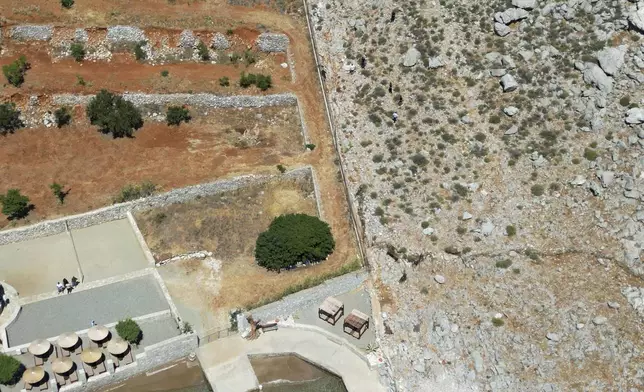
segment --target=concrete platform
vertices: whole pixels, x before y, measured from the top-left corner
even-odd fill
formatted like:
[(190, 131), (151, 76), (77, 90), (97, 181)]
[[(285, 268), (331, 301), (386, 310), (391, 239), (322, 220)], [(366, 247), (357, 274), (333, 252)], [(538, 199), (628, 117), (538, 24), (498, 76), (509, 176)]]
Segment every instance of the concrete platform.
[(249, 374), (246, 364), (248, 355), (296, 353), (307, 360), (341, 377), (346, 387), (349, 392), (385, 392), (384, 387), (379, 383), (377, 372), (370, 370), (365, 361), (348, 348), (333, 342), (316, 332), (288, 328), (265, 333), (255, 340), (245, 340), (238, 336), (233, 336), (215, 341), (199, 348), (197, 353), (207, 378), (215, 390), (221, 392), (226, 391), (245, 392), (257, 387), (256, 377)]
[(122, 275), (150, 267), (127, 219), (122, 219), (68, 232), (0, 246), (0, 281), (5, 281), (14, 287), (22, 298), (45, 294), (56, 294), (56, 283), (66, 278), (70, 280), (73, 275), (81, 279), (80, 269), (84, 275), (84, 283)]

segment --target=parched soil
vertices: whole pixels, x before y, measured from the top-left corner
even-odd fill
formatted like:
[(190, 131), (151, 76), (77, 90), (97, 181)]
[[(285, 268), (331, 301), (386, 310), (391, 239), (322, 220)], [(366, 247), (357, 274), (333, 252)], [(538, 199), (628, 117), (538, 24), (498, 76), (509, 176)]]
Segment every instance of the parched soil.
[[(334, 230), (337, 249), (327, 260), (317, 265), (279, 274), (267, 271), (254, 262), (255, 241), (259, 233), (267, 229), (273, 218), (286, 213), (304, 213), (317, 216), (317, 210), (313, 186), (309, 179), (277, 179), (263, 184), (253, 185), (229, 192), (184, 203), (138, 213), (136, 219), (140, 229), (157, 260), (164, 260), (176, 255), (203, 250), (213, 252), (213, 257), (206, 260), (186, 260), (170, 263), (159, 268), (173, 297), (178, 298), (178, 302), (191, 304), (190, 308), (201, 308), (203, 313), (218, 313), (225, 317), (229, 309), (258, 302), (266, 296), (279, 292), (310, 277), (332, 272), (351, 260), (352, 238), (342, 237)], [(200, 280), (198, 286), (193, 283)]]
[[(304, 151), (301, 129), (297, 107), (283, 107), (210, 110), (207, 117), (196, 115), (190, 123), (174, 127), (148, 120), (132, 139), (114, 139), (99, 132), (76, 116), (77, 125), (67, 128), (46, 128), (24, 129), (6, 137), (0, 145), (0, 176), (3, 188), (18, 188), (30, 198), (35, 207), (23, 224), (54, 216), (80, 212), (110, 204), (113, 197), (127, 184), (151, 181), (165, 190), (213, 180), (217, 178), (252, 171), (256, 168), (273, 168), (286, 157), (297, 155)], [(53, 181), (68, 186), (70, 191), (63, 205), (58, 204), (48, 187)], [(9, 221), (1, 220), (0, 225), (6, 225)]]
[[(0, 14), (7, 24), (44, 23), (70, 27), (105, 27), (111, 25), (134, 25), (144, 28), (165, 28), (225, 31), (231, 29), (243, 39), (252, 40), (258, 31), (284, 32), (290, 38), (290, 53), (295, 65), (295, 81), (273, 74), (274, 87), (265, 93), (291, 92), (297, 96), (309, 138), (317, 146), (313, 152), (289, 155), (275, 149), (256, 149), (222, 148), (220, 153), (192, 153), (188, 146), (189, 135), (181, 137), (161, 125), (146, 124), (135, 139), (110, 140), (92, 129), (74, 133), (75, 128), (22, 130), (2, 140), (2, 148), (8, 148), (12, 155), (0, 164), (1, 191), (17, 186), (30, 196), (36, 207), (30, 218), (35, 221), (54, 216), (89, 210), (109, 204), (112, 196), (122, 185), (152, 178), (166, 189), (249, 173), (276, 173), (275, 165), (279, 163), (289, 168), (310, 165), (315, 169), (325, 219), (331, 227), (336, 241), (336, 251), (330, 259), (313, 267), (281, 274), (270, 274), (254, 265), (249, 258), (232, 263), (222, 260), (222, 285), (217, 299), (220, 310), (241, 302), (247, 303), (274, 294), (274, 290), (301, 282), (308, 278), (336, 270), (358, 258), (353, 231), (349, 223), (346, 197), (339, 175), (336, 153), (328, 126), (306, 23), (299, 2), (286, 1), (286, 7), (300, 13), (296, 16), (281, 13), (270, 7), (250, 7), (231, 6), (226, 1), (146, 0), (105, 0), (77, 1), (70, 11), (62, 9), (58, 2), (39, 0), (8, 0), (0, 3)], [(126, 57), (122, 70), (117, 56), (109, 63), (88, 63), (81, 66), (69, 59), (51, 63), (51, 57), (45, 50), (30, 58), (34, 66), (28, 72), (24, 88), (1, 90), (4, 96), (74, 92), (94, 92), (103, 87), (119, 91), (170, 92), (206, 92), (223, 93), (217, 82), (220, 76), (231, 76), (231, 85), (243, 69), (228, 65), (184, 63), (153, 66), (135, 63)], [(58, 207), (47, 186), (54, 180), (70, 185), (71, 191), (67, 204)], [(81, 89), (77, 84), (77, 73), (90, 84)], [(159, 75), (162, 69), (169, 70), (169, 77), (163, 80)], [(260, 94), (259, 90), (247, 89), (245, 94)], [(274, 65), (284, 58), (274, 55)], [(182, 125), (178, 131), (191, 129)], [(41, 137), (27, 137), (30, 132)], [(232, 86), (226, 93), (236, 92)], [(284, 195), (279, 200), (291, 200)], [(277, 72), (291, 73), (280, 68)], [(7, 156), (0, 151), (0, 159)], [(10, 141), (11, 147), (3, 146)]]

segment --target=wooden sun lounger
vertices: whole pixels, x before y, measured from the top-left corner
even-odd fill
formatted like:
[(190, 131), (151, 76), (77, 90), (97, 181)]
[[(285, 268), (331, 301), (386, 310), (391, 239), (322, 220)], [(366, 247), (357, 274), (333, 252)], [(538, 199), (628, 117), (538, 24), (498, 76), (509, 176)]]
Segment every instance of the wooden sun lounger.
[(327, 297), (319, 308), (318, 311), (318, 317), (323, 320), (331, 324), (331, 325), (335, 325), (340, 318), (344, 315), (344, 306), (342, 302), (333, 297)]
[(107, 371), (105, 363), (105, 361), (102, 361), (92, 369), (95, 371), (95, 374), (101, 374), (106, 372)]
[(58, 387), (63, 386), (67, 384), (67, 380), (62, 375), (56, 374), (55, 373), (55, 377), (57, 384), (60, 386)]
[(112, 354), (111, 357), (113, 361), (115, 367), (118, 367), (120, 363), (120, 362), (119, 358), (115, 355)]
[(126, 365), (130, 364), (134, 362), (133, 356), (131, 348), (128, 351), (128, 352), (122, 359), (120, 364), (122, 365)]
[(42, 357), (36, 356), (34, 354), (34, 360), (35, 366), (40, 366), (44, 364), (44, 359)]
[(24, 382), (25, 388), (25, 390), (30, 390), (28, 391), (32, 390), (33, 386), (30, 384), (26, 382)]
[(45, 381), (46, 382), (42, 382), (42, 384), (40, 386), (40, 390), (43, 391), (48, 389), (49, 385), (49, 383)]
[(78, 376), (76, 370), (75, 370), (70, 374), (69, 379), (69, 383), (77, 382), (78, 380)]

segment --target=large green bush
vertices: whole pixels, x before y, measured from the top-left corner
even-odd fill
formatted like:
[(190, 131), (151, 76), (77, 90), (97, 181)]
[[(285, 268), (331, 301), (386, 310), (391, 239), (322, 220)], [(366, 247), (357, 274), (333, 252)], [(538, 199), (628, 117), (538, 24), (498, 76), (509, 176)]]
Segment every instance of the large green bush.
[(139, 326), (135, 321), (128, 317), (127, 319), (119, 321), (115, 327), (118, 334), (121, 338), (127, 341), (132, 344), (137, 344), (141, 341), (142, 337), (142, 332)]
[(180, 106), (170, 106), (167, 111), (166, 118), (168, 125), (173, 125), (178, 126), (182, 122), (189, 122), (191, 118), (189, 111), (187, 108)]
[(131, 102), (125, 100), (121, 97), (105, 90), (101, 90), (89, 103), (87, 107), (86, 112), (91, 124), (98, 126), (100, 131), (104, 133), (111, 133), (114, 138), (125, 137), (132, 137), (133, 131), (143, 127), (143, 120), (139, 111)]
[(9, 189), (5, 195), (0, 195), (0, 202), (2, 205), (2, 213), (7, 216), (8, 220), (19, 219), (25, 217), (29, 213), (30, 207), (30, 199), (26, 196), (22, 195), (18, 189)]
[(20, 119), (20, 111), (15, 108), (15, 104), (11, 103), (0, 104), (0, 135), (6, 135), (7, 133), (11, 133), (15, 130), (24, 126), (23, 122)]
[(247, 74), (242, 72), (239, 83), (240, 87), (247, 88), (251, 86), (251, 85), (255, 85), (263, 91), (267, 90), (268, 88), (272, 87), (272, 79), (270, 75), (254, 74), (251, 73)]
[(20, 379), (25, 369), (23, 364), (15, 358), (11, 356), (4, 354), (0, 354), (0, 384), (5, 385), (15, 385)]
[(8, 82), (16, 87), (20, 87), (24, 81), (24, 75), (26, 71), (30, 66), (26, 59), (27, 58), (23, 55), (16, 60), (9, 64), (2, 66), (3, 73), (5, 76)]
[(279, 271), (283, 268), (294, 266), (299, 262), (317, 262), (325, 259), (335, 249), (335, 243), (329, 225), (316, 217), (303, 214), (289, 214), (280, 216), (274, 219), (267, 231), (260, 234), (256, 242), (255, 257), (258, 264), (270, 270)]

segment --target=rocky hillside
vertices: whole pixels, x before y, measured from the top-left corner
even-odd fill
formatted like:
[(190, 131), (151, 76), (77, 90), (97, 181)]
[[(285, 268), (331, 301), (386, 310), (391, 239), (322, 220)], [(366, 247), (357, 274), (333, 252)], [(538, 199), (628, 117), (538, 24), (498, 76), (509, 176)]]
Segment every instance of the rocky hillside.
[(574, 0), (554, 2), (545, 0), (448, 0), (392, 1), (322, 0), (308, 4), (353, 199), (360, 211), (374, 279), (382, 309), (381, 347), (392, 364), (381, 371), (391, 391), (634, 391), (644, 389), (644, 265), (640, 258), (644, 242), (644, 1)]

